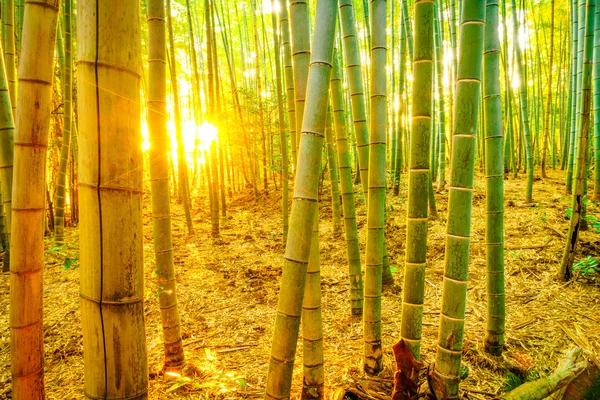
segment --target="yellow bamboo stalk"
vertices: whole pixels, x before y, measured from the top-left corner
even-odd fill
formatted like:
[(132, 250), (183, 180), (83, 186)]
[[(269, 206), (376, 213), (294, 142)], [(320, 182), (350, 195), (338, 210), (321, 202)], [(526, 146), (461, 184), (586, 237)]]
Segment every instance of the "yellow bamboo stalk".
[(13, 399), (33, 400), (44, 398), (43, 313), (44, 218), (45, 204), (45, 167), (50, 117), (55, 43), (59, 0), (26, 2), (19, 76), (19, 90), (16, 120), (19, 127), (15, 139), (13, 193), (10, 291), (11, 365)]
[(84, 391), (87, 398), (126, 399), (147, 399), (148, 372), (146, 354), (144, 315), (144, 290), (142, 224), (142, 166), (140, 94), (141, 44), (139, 5), (137, 1), (107, 0), (78, 0), (78, 99), (80, 128), (82, 132), (79, 155), (80, 229), (81, 262), (80, 289), (84, 352)]

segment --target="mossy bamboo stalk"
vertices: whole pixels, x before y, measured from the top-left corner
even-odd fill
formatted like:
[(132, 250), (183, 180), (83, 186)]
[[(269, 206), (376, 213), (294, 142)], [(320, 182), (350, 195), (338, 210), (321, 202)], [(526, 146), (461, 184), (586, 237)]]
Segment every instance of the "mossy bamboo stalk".
[(487, 276), (487, 327), (485, 339), (485, 348), (488, 353), (495, 355), (501, 355), (504, 343), (505, 321), (504, 263), (504, 209), (503, 205), (504, 195), (502, 110), (500, 84), (500, 40), (498, 31), (499, 9), (499, 0), (487, 0), (483, 61), (483, 102), (485, 127), (486, 216), (486, 254)]
[(275, 322), (269, 367), (266, 383), (265, 399), (285, 399), (290, 397), (292, 375), (307, 273), (313, 228), (318, 206), (318, 187), (328, 99), (328, 90), (332, 65), (333, 42), (335, 37), (336, 0), (318, 0), (316, 6), (314, 40), (315, 45), (311, 57), (309, 79), (307, 85), (305, 119), (303, 123), (298, 158), (298, 166), (294, 188), (294, 197), (290, 221), (290, 229), (286, 246), (279, 298)]
[(429, 160), (433, 89), (434, 26), (434, 4), (432, 0), (417, 0), (414, 7), (415, 21), (415, 36), (414, 57), (412, 62), (414, 75), (412, 95), (412, 105), (408, 182), (407, 226), (403, 299), (402, 308), (401, 336), (416, 359), (420, 359), (420, 343), (421, 337), (426, 261), (428, 210), (428, 203), (430, 179), (429, 175), (430, 169)]
[(149, 0), (147, 4), (148, 28), (148, 126), (150, 145), (150, 177), (155, 258), (156, 262), (155, 272), (159, 288), (159, 298), (165, 355), (165, 368), (169, 369), (181, 367), (184, 362), (184, 356), (177, 299), (171, 226), (171, 218), (169, 182), (167, 114), (167, 94), (166, 79), (167, 73), (165, 0)]
[(79, 0), (77, 5), (78, 25), (78, 101), (81, 129), (86, 134), (81, 137), (79, 186), (81, 199), (81, 269), (80, 292), (82, 313), (85, 395), (90, 398), (116, 398), (147, 399), (148, 379), (144, 316), (144, 285), (142, 215), (143, 156), (141, 146), (140, 78), (141, 66), (141, 44), (140, 9), (137, 3), (118, 0)]
[(63, 82), (63, 134), (59, 165), (55, 201), (55, 221), (54, 238), (56, 245), (64, 245), (65, 210), (66, 182), (67, 169), (70, 152), (70, 146), (72, 122), (72, 47), (71, 26), (72, 0), (63, 0), (64, 32), (64, 51), (65, 57), (64, 61)]
[(11, 230), (10, 299), (11, 364), (12, 398), (17, 399), (37, 400), (45, 398), (44, 376), (43, 293), (45, 192), (46, 158), (51, 109), (54, 58), (59, 6), (59, 0), (48, 0), (44, 2), (27, 2), (23, 33), (23, 51), (19, 68), (19, 102), (16, 123), (19, 127), (14, 140), (13, 200)]
[(335, 53), (333, 70), (331, 78), (331, 92), (334, 116), (337, 150), (344, 220), (348, 259), (351, 311), (352, 315), (362, 315), (363, 307), (363, 286), (359, 243), (351, 172), (351, 162), (344, 113), (344, 105), (339, 57)]
[(445, 267), (436, 358), (432, 379), (432, 387), (437, 398), (458, 398), (459, 375), (463, 343), (468, 271), (474, 174), (475, 144), (481, 92), (482, 60), (485, 18), (485, 2), (478, 0), (463, 0), (462, 19), (460, 27), (458, 67), (456, 81), (456, 106), (452, 138), (451, 175), (449, 186), (449, 197), (445, 255)]
[(371, 0), (371, 47), (370, 130), (367, 229), (365, 272), (364, 307), (363, 321), (364, 341), (364, 370), (369, 374), (378, 374), (382, 369), (381, 318), (381, 301), (383, 262), (385, 242), (384, 231), (385, 222), (386, 136), (387, 114), (386, 102), (387, 98), (385, 69), (387, 53), (386, 42), (386, 26), (387, 12), (385, 0)]
[(559, 275), (563, 280), (569, 280), (572, 275), (572, 265), (574, 260), (579, 231), (581, 227), (583, 206), (585, 201), (584, 186), (586, 171), (586, 161), (588, 146), (588, 132), (590, 115), (591, 91), (591, 81), (593, 58), (595, 13), (595, 0), (587, 0), (586, 6), (585, 19), (584, 49), (582, 55), (581, 94), (578, 128), (577, 156), (574, 177), (575, 184), (571, 202), (572, 212), (568, 233), (566, 237), (566, 244), (561, 263)]

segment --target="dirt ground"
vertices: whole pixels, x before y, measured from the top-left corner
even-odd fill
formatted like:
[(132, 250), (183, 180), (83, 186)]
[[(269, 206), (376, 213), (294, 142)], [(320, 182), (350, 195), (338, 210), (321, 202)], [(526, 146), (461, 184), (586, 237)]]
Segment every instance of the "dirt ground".
[[(153, 253), (149, 189), (146, 185), (144, 240), (146, 267), (146, 329), (150, 375), (150, 399), (238, 399), (263, 397), (284, 251), (280, 219), (281, 191), (272, 191), (254, 204), (251, 190), (237, 195), (228, 203), (227, 218), (221, 221), (221, 238), (215, 241), (210, 236), (210, 222), (206, 197), (195, 194), (193, 213), (196, 233), (191, 237), (187, 235), (181, 206), (173, 204), (173, 230), (179, 301), (187, 364), (180, 377), (161, 373), (163, 351)], [(556, 278), (568, 226), (566, 212), (571, 197), (564, 195), (564, 172), (550, 171), (550, 178), (534, 182), (534, 204), (525, 204), (525, 178), (505, 180), (505, 256), (507, 325), (505, 350), (502, 357), (496, 358), (484, 354), (482, 343), (485, 331), (486, 306), (485, 277), (485, 179), (477, 173), (474, 201), (471, 258), (463, 362), (469, 373), (460, 385), (465, 399), (488, 399), (503, 391), (508, 373), (532, 377), (543, 376), (554, 369), (563, 353), (576, 343), (598, 359), (600, 355), (600, 287), (580, 278), (567, 283)], [(333, 239), (329, 185), (325, 182), (320, 208), (321, 217), (320, 240), (325, 350), (326, 396), (333, 399), (346, 388), (365, 395), (361, 398), (390, 399), (392, 367), (391, 345), (399, 339), (406, 223), (406, 186), (403, 180), (400, 197), (388, 194), (387, 244), (396, 282), (383, 296), (383, 340), (386, 369), (379, 378), (368, 378), (362, 372), (362, 326), (360, 318), (350, 316), (345, 242), (343, 236)], [(45, 381), (48, 399), (75, 399), (83, 397), (83, 368), (78, 285), (79, 269), (75, 260), (67, 270), (63, 255), (53, 250), (51, 239), (46, 239), (46, 268), (44, 278)], [(422, 356), (425, 366), (434, 361), (442, 289), (447, 190), (435, 195), (439, 216), (429, 224), (427, 281), (423, 327)], [(0, 398), (10, 398), (9, 274), (0, 274)], [(582, 232), (579, 258), (600, 255), (600, 232)], [(299, 398), (302, 379), (302, 347), (300, 341), (297, 353), (292, 398)], [(67, 258), (78, 259), (78, 228), (69, 228)], [(364, 255), (366, 211), (359, 197), (358, 216), (362, 250)], [(600, 204), (589, 202), (588, 214), (600, 218)]]

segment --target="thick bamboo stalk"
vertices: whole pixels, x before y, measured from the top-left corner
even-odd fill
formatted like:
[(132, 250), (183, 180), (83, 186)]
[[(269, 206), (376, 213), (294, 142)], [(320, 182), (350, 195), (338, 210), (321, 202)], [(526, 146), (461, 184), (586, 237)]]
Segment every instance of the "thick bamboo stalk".
[(386, 141), (387, 107), (386, 74), (385, 74), (387, 51), (386, 44), (386, 26), (387, 12), (385, 0), (371, 0), (371, 56), (370, 127), (367, 232), (365, 266), (364, 312), (363, 317), (364, 343), (364, 370), (369, 374), (378, 374), (382, 369), (381, 318), (381, 301), (383, 262), (385, 241), (384, 234), (385, 219)]
[(313, 227), (317, 213), (318, 187), (328, 99), (328, 90), (332, 64), (333, 43), (335, 35), (336, 0), (317, 0), (314, 37), (315, 45), (311, 58), (309, 79), (307, 87), (306, 117), (303, 123), (293, 201), (288, 238), (286, 245), (279, 298), (275, 322), (269, 367), (266, 384), (265, 399), (289, 399), (301, 313), (306, 281)]
[(144, 298), (142, 196), (143, 166), (140, 101), (141, 46), (140, 8), (137, 3), (118, 0), (79, 0), (77, 5), (78, 25), (78, 101), (81, 129), (86, 134), (81, 137), (79, 186), (81, 203), (81, 220), (80, 229), (81, 259), (80, 290), (83, 338), (85, 394), (88, 398), (114, 398), (147, 399), (148, 379), (144, 316)]
[(317, 206), (317, 212), (314, 218), (311, 241), (304, 296), (302, 305), (303, 355), (303, 377), (302, 400), (324, 399), (324, 368), (322, 312), (321, 308), (319, 234), (319, 215)]
[(502, 110), (500, 84), (500, 40), (498, 32), (499, 8), (498, 0), (487, 0), (483, 61), (483, 103), (485, 126), (485, 142), (486, 206), (486, 253), (487, 275), (487, 328), (485, 340), (485, 348), (487, 352), (496, 355), (501, 355), (504, 343), (505, 321), (504, 263), (504, 209), (503, 205), (504, 195)]
[(19, 70), (19, 100), (16, 123), (19, 127), (15, 137), (14, 153), (12, 227), (10, 282), (11, 377), (13, 399), (32, 400), (45, 398), (44, 379), (43, 298), (44, 238), (46, 157), (51, 109), (54, 58), (59, 0), (50, 0), (43, 2), (27, 2), (23, 33), (23, 50)]
[(463, 343), (471, 227), (472, 202), (474, 183), (474, 167), (475, 145), (481, 93), (482, 60), (485, 19), (485, 3), (479, 0), (464, 0), (463, 4), (458, 47), (459, 55), (456, 86), (456, 106), (452, 139), (448, 213), (445, 253), (445, 267), (435, 367), (432, 376), (432, 384), (436, 397), (442, 399), (457, 398), (458, 394), (459, 375)]
[(401, 336), (416, 359), (420, 360), (420, 349), (425, 280), (427, 239), (428, 207), (429, 187), (431, 183), (429, 159), (432, 118), (434, 43), (434, 0), (417, 0), (414, 5), (415, 23), (413, 70), (412, 110), (411, 121), (409, 162), (406, 248), (402, 311)]
[(148, 0), (148, 19), (148, 127), (150, 143), (150, 172), (154, 245), (156, 265), (155, 272), (159, 288), (159, 299), (165, 356), (165, 369), (177, 368), (184, 364), (184, 356), (178, 308), (172, 243), (169, 181), (167, 115), (167, 94), (166, 79), (167, 73), (165, 0)]

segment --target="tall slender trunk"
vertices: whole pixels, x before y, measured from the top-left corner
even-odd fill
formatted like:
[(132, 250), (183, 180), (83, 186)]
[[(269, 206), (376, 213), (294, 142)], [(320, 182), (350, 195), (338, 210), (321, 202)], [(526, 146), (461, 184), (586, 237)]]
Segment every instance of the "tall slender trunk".
[[(516, 52), (517, 64), (521, 81), (520, 90), (520, 105), (522, 116), (522, 121), (523, 135), (525, 147), (525, 154), (526, 160), (525, 165), (527, 173), (526, 198), (526, 202), (533, 202), (533, 182), (534, 178), (533, 169), (533, 153), (532, 149), (527, 92), (527, 76), (520, 43), (516, 47)], [(518, 37), (519, 33), (517, 15), (517, 9), (515, 0), (511, 0), (512, 4), (513, 32), (513, 37)]]
[(347, 247), (349, 274), (351, 311), (352, 315), (362, 315), (363, 307), (363, 285), (361, 269), (361, 263), (353, 188), (352, 183), (350, 155), (344, 115), (344, 104), (341, 77), (341, 69), (338, 55), (336, 50), (334, 56), (333, 70), (331, 78), (331, 92), (334, 116), (338, 160), (344, 218), (345, 232)]
[(148, 0), (148, 125), (150, 144), (150, 169), (154, 247), (156, 263), (155, 272), (159, 288), (159, 298), (165, 355), (165, 369), (177, 368), (184, 364), (184, 356), (178, 308), (173, 253), (169, 183), (167, 112), (167, 99), (166, 78), (167, 62), (166, 49), (165, 0)]
[[(289, 164), (288, 157), (288, 146), (287, 133), (285, 127), (285, 109), (283, 103), (283, 95), (281, 63), (281, 53), (278, 30), (277, 17), (275, 10), (276, 0), (272, 0), (272, 6), (273, 10), (272, 15), (273, 38), (275, 58), (276, 80), (278, 115), (278, 125), (280, 140), (280, 148), (282, 159), (282, 171), (281, 175), (282, 185), (282, 214), (283, 236), (284, 243), (287, 239), (289, 214), (288, 195), (289, 175), (288, 168)], [(285, 75), (286, 85), (293, 90), (293, 79), (291, 65), (288, 65), (291, 61), (289, 30), (287, 15), (287, 5), (285, 1), (281, 6), (281, 10), (279, 16), (282, 33), (282, 37), (284, 52)], [(295, 120), (292, 120), (293, 115), (293, 96), (288, 92), (288, 107), (292, 107), (291, 111), (288, 109), (289, 114), (290, 131), (293, 123), (293, 139), (292, 144), (295, 140)], [(296, 159), (295, 146), (292, 146), (293, 152), (293, 162), (295, 167)]]
[[(552, 73), (554, 48), (553, 44), (554, 40), (554, 19), (555, 13), (554, 0), (551, 0), (551, 12), (550, 51), (548, 69), (548, 86), (547, 103), (545, 113), (544, 130), (542, 146), (542, 158), (541, 163), (542, 177), (547, 179), (546, 168), (546, 156), (549, 134), (552, 99)], [(539, 47), (538, 49), (538, 55), (539, 53)]]
[(10, 278), (10, 309), (12, 398), (17, 399), (45, 399), (44, 377), (43, 298), (44, 234), (46, 158), (51, 108), (54, 58), (59, 0), (49, 0), (45, 2), (28, 2), (24, 29), (23, 50), (19, 70), (19, 100), (16, 124), (19, 128), (15, 135), (13, 189), (12, 194), (13, 202), (11, 228), (12, 232)]
[(6, 272), (10, 270), (10, 252), (12, 211), (12, 197), (13, 191), (12, 187), (13, 177), (14, 141), (15, 129), (14, 118), (12, 110), (5, 67), (4, 58), (0, 56), (0, 188), (3, 195), (3, 201), (0, 205), (4, 210), (7, 235), (7, 245), (4, 250), (3, 271)]
[(64, 53), (65, 55), (63, 77), (63, 108), (64, 112), (63, 119), (63, 136), (60, 157), (55, 201), (55, 222), (54, 239), (56, 244), (60, 245), (64, 244), (66, 180), (68, 162), (70, 153), (70, 145), (72, 122), (72, 49), (71, 26), (72, 0), (63, 0), (64, 30)]
[(387, 17), (386, 0), (371, 0), (371, 28), (372, 38), (371, 53), (370, 128), (368, 194), (367, 232), (365, 266), (364, 312), (363, 317), (364, 343), (364, 370), (369, 374), (378, 374), (382, 369), (381, 318), (381, 301), (384, 249), (385, 245), (384, 229), (385, 225), (386, 133), (387, 118), (386, 63), (387, 52), (386, 47), (386, 27)]
[(501, 355), (504, 343), (505, 321), (504, 262), (504, 195), (502, 110), (500, 84), (500, 40), (498, 32), (499, 9), (497, 0), (487, 0), (486, 13), (483, 61), (483, 102), (485, 126), (485, 145), (486, 203), (486, 253), (487, 275), (487, 330), (485, 340), (485, 348), (488, 353), (495, 355)]
[(588, 135), (591, 93), (591, 80), (593, 59), (595, 12), (596, 7), (595, 0), (587, 0), (585, 16), (585, 24), (584, 47), (582, 54), (581, 97), (580, 102), (581, 106), (578, 118), (577, 156), (574, 176), (575, 184), (571, 202), (572, 212), (569, 229), (566, 239), (566, 244), (559, 272), (560, 277), (568, 281), (572, 275), (572, 271), (579, 231), (581, 227), (583, 209), (585, 200), (584, 191), (584, 183), (587, 170), (586, 161), (588, 146)]
[(444, 399), (458, 397), (459, 376), (464, 333), (464, 324), (467, 288), (471, 226), (472, 201), (474, 182), (474, 167), (475, 145), (481, 93), (482, 60), (485, 18), (485, 3), (480, 0), (464, 0), (460, 28), (458, 65), (456, 80), (456, 106), (452, 138), (451, 175), (449, 186), (448, 217), (446, 239), (443, 288), (435, 366), (431, 377), (432, 387), (437, 398)]
[(3, 28), (3, 33), (2, 37), (3, 41), (4, 57), (6, 66), (6, 70), (13, 115), (16, 115), (17, 101), (16, 70), (16, 59), (15, 36), (14, 28), (15, 14), (14, 0), (3, 0), (2, 18)]
[(406, 250), (402, 312), (401, 335), (416, 360), (420, 359), (420, 349), (424, 296), (427, 244), (428, 205), (429, 187), (431, 182), (429, 156), (432, 125), (433, 76), (434, 64), (434, 2), (420, 0), (415, 2), (415, 34), (413, 66), (414, 79), (413, 84), (409, 163), (408, 168), (408, 193)]
[(283, 272), (273, 336), (265, 394), (266, 399), (281, 399), (290, 397), (291, 383), (302, 308), (311, 243), (312, 233), (318, 209), (318, 179), (320, 170), (328, 96), (328, 89), (330, 80), (337, 2), (333, 0), (318, 0), (316, 10), (314, 40), (315, 45), (311, 58), (310, 72), (306, 95), (306, 117), (302, 126), (302, 135), (294, 193), (289, 232), (283, 265)]

